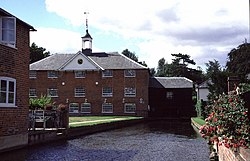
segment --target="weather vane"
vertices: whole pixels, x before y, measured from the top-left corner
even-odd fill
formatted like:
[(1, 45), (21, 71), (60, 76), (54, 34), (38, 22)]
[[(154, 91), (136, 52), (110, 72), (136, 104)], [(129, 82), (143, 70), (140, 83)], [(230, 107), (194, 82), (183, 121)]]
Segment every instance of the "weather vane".
[(87, 14), (88, 16), (89, 12), (84, 12), (84, 13), (86, 16), (86, 30), (88, 30), (88, 19)]

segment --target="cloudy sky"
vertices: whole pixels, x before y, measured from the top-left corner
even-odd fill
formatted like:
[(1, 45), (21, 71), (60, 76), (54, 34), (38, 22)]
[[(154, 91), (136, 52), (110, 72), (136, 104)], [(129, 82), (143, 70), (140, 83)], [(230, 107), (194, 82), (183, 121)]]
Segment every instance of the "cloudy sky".
[(171, 64), (171, 53), (181, 53), (190, 55), (198, 65), (204, 68), (204, 64), (210, 60), (216, 59), (223, 65), (225, 64), (228, 52), (232, 49), (243, 43), (245, 39), (249, 39), (249, 0), (145, 0), (48, 0), (0, 0), (0, 7), (33, 26), (38, 32), (31, 32), (31, 43), (35, 42), (37, 45), (45, 48), (52, 53), (75, 53), (81, 49), (81, 38), (85, 33), (85, 17), (84, 12), (88, 12), (89, 31), (93, 39), (93, 51), (100, 51), (111, 52), (116, 51), (121, 53), (125, 49), (135, 52), (140, 61), (145, 61), (149, 67), (157, 67), (158, 60), (164, 57)]

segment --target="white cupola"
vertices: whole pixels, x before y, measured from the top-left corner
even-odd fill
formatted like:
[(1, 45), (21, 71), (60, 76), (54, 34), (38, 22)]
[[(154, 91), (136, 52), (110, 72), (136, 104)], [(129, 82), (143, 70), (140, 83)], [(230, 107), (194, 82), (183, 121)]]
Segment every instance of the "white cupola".
[(88, 21), (87, 16), (88, 12), (84, 12), (85, 15), (86, 13), (86, 32), (85, 36), (81, 37), (82, 39), (82, 52), (86, 55), (91, 54), (92, 52), (92, 38), (88, 31)]

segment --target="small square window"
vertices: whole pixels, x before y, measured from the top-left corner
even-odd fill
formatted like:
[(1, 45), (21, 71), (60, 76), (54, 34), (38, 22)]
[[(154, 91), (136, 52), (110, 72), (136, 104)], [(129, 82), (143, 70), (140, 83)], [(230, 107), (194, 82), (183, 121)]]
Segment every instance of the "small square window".
[(31, 88), (29, 90), (29, 97), (37, 97), (36, 90), (37, 89)]
[(33, 70), (29, 71), (29, 78), (35, 79), (37, 76), (37, 72), (35, 71), (31, 71)]
[(126, 103), (124, 106), (124, 112), (127, 113), (135, 113), (136, 111), (136, 104), (134, 103)]
[(113, 95), (112, 91), (112, 87), (103, 87), (102, 92), (102, 96), (105, 97), (112, 97)]
[(133, 87), (129, 88), (128, 87), (124, 89), (124, 96), (127, 97), (135, 97), (136, 95), (136, 88), (131, 88)]
[(136, 71), (134, 70), (125, 70), (124, 72), (124, 76), (127, 77), (135, 77), (136, 75)]
[(50, 88), (48, 89), (47, 90), (47, 95), (51, 97), (58, 97), (58, 89), (54, 88)]
[(85, 78), (86, 74), (86, 72), (84, 71), (75, 71), (75, 78)]
[(81, 113), (91, 113), (91, 104), (89, 103), (82, 103), (81, 106)]
[(113, 77), (113, 73), (112, 70), (104, 70), (102, 73), (102, 77)]
[(85, 89), (82, 87), (79, 87), (75, 88), (75, 97), (85, 97)]
[(166, 98), (169, 99), (173, 99), (173, 92), (166, 92)]
[(48, 71), (48, 78), (58, 78), (58, 72), (54, 71)]
[(77, 103), (70, 103), (69, 106), (69, 113), (79, 113), (79, 104)]
[(102, 106), (102, 113), (113, 113), (113, 105), (110, 103), (104, 103)]

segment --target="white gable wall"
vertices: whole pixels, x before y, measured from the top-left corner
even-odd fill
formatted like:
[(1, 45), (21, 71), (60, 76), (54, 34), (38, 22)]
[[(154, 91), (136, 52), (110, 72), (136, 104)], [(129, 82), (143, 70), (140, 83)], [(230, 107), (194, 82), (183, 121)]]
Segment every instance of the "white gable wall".
[(208, 101), (208, 97), (207, 97), (209, 93), (209, 92), (208, 88), (202, 88), (198, 89), (195, 90), (197, 90), (197, 94), (198, 100), (202, 100), (201, 99), (204, 101)]
[[(63, 66), (62, 70), (98, 70), (98, 68), (85, 57), (83, 55), (79, 54), (64, 67)], [(82, 59), (82, 64), (79, 64), (78, 61), (80, 59)]]

